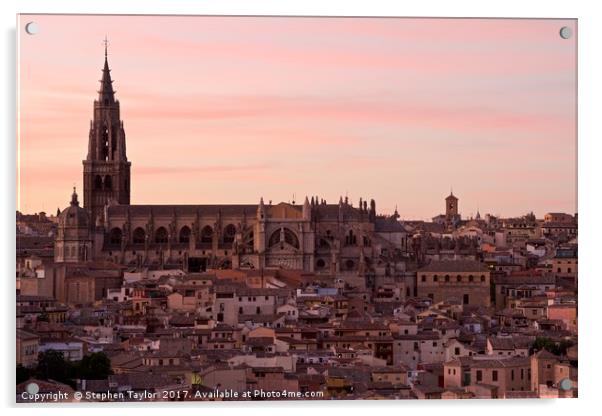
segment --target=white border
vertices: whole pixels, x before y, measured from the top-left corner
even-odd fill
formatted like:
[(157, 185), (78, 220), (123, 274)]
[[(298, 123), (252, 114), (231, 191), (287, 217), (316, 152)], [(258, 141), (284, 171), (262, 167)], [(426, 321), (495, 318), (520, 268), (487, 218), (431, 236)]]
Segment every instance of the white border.
[(0, 253), (4, 272), (1, 277), (3, 284), (2, 329), (2, 375), (1, 379), (2, 405), (9, 412), (23, 411), (50, 414), (105, 414), (111, 411), (120, 411), (114, 405), (90, 408), (46, 406), (40, 409), (14, 407), (14, 270), (15, 236), (14, 231), (16, 167), (15, 160), (16, 37), (15, 32), (16, 13), (193, 14), (317, 15), (376, 16), (491, 17), (547, 17), (579, 19), (579, 161), (580, 277), (581, 295), (579, 300), (581, 368), (579, 372), (580, 398), (576, 400), (470, 401), (388, 402), (284, 403), (272, 402), (268, 403), (172, 405), (129, 406), (152, 415), (168, 411), (192, 413), (217, 412), (221, 413), (306, 414), (318, 411), (366, 413), (375, 411), (461, 414), (486, 412), (491, 415), (526, 412), (566, 415), (595, 409), (601, 371), (598, 347), (602, 346), (596, 296), (601, 296), (600, 279), (595, 272), (596, 251), (601, 245), (596, 243), (595, 238), (602, 235), (600, 193), (602, 132), (600, 126), (600, 107), (597, 103), (602, 95), (600, 75), (602, 71), (600, 40), (602, 36), (602, 22), (594, 2), (555, 1), (533, 2), (510, 0), (501, 1), (453, 0), (401, 2), (372, 0), (264, 0), (197, 1), (189, 0), (86, 0), (57, 0), (51, 1), (33, 0), (0, 1), (0, 17), (3, 35), (1, 67), (2, 98), (0, 126), (4, 130), (1, 153), (3, 158), (2, 171), (3, 201), (1, 205), (2, 235)]

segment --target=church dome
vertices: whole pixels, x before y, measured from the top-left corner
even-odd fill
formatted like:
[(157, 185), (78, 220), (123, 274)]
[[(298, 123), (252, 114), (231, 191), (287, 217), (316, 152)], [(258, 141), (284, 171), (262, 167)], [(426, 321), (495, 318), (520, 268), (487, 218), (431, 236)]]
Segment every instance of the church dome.
[(71, 201), (70, 206), (65, 209), (60, 213), (59, 218), (58, 224), (60, 228), (68, 227), (69, 228), (89, 228), (89, 218), (86, 210), (79, 206), (78, 197), (75, 188), (74, 188)]

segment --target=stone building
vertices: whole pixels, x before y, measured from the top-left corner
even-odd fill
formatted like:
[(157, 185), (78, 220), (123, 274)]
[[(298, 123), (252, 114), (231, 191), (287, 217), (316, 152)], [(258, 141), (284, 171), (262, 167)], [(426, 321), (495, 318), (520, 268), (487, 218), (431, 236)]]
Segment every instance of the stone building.
[(306, 197), (303, 204), (288, 203), (266, 204), (261, 197), (258, 203), (245, 205), (130, 205), (130, 162), (127, 158), (124, 126), (120, 116), (120, 104), (116, 99), (105, 49), (105, 60), (98, 99), (94, 103), (94, 111), (90, 129), (88, 153), (83, 163), (84, 195), (84, 209), (80, 208), (75, 191), (70, 207), (61, 213), (54, 261), (61, 263), (88, 261), (107, 261), (131, 267), (181, 268), (191, 273), (208, 269), (247, 268), (259, 269), (276, 268), (328, 274), (369, 277), (403, 270), (402, 251), (406, 246), (405, 230), (398, 226), (397, 216), (377, 216), (375, 200), (361, 200), (356, 208), (344, 197), (336, 204), (329, 204), (318, 196)]
[(417, 271), (417, 286), (418, 296), (432, 298), (434, 302), (449, 301), (453, 299), (465, 305), (490, 307), (490, 272), (484, 264), (477, 261), (466, 260), (444, 261), (433, 261)]

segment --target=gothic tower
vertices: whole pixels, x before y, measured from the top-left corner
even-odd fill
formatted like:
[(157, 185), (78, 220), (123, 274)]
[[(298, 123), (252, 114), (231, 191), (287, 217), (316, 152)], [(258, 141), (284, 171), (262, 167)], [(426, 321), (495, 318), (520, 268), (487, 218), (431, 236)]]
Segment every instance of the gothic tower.
[(126, 150), (126, 142), (123, 122), (120, 118), (120, 110), (119, 101), (115, 99), (107, 56), (107, 48), (105, 39), (105, 59), (98, 99), (94, 101), (94, 111), (90, 126), (88, 151), (87, 158), (83, 162), (84, 206), (88, 213), (91, 224), (95, 224), (97, 219), (102, 215), (105, 204), (112, 202), (124, 205), (130, 204), (130, 172), (131, 162), (127, 161)]

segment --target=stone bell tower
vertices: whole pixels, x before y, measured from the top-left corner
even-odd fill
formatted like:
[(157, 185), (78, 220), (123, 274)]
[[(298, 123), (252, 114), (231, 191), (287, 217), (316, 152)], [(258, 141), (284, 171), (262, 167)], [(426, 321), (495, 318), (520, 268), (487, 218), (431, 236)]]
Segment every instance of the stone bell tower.
[(91, 224), (95, 224), (98, 218), (102, 215), (104, 206), (111, 201), (124, 205), (130, 204), (130, 172), (131, 162), (127, 161), (126, 150), (126, 140), (123, 122), (120, 118), (120, 110), (119, 101), (115, 99), (107, 56), (107, 42), (105, 38), (105, 58), (100, 89), (98, 93), (98, 99), (94, 101), (94, 111), (90, 126), (88, 152), (86, 159), (83, 163), (84, 207), (88, 213)]
[(458, 216), (458, 201), (459, 201), (457, 197), (453, 195), (453, 190), (445, 200), (446, 202), (446, 214), (445, 214), (447, 222), (452, 222), (459, 217)]

